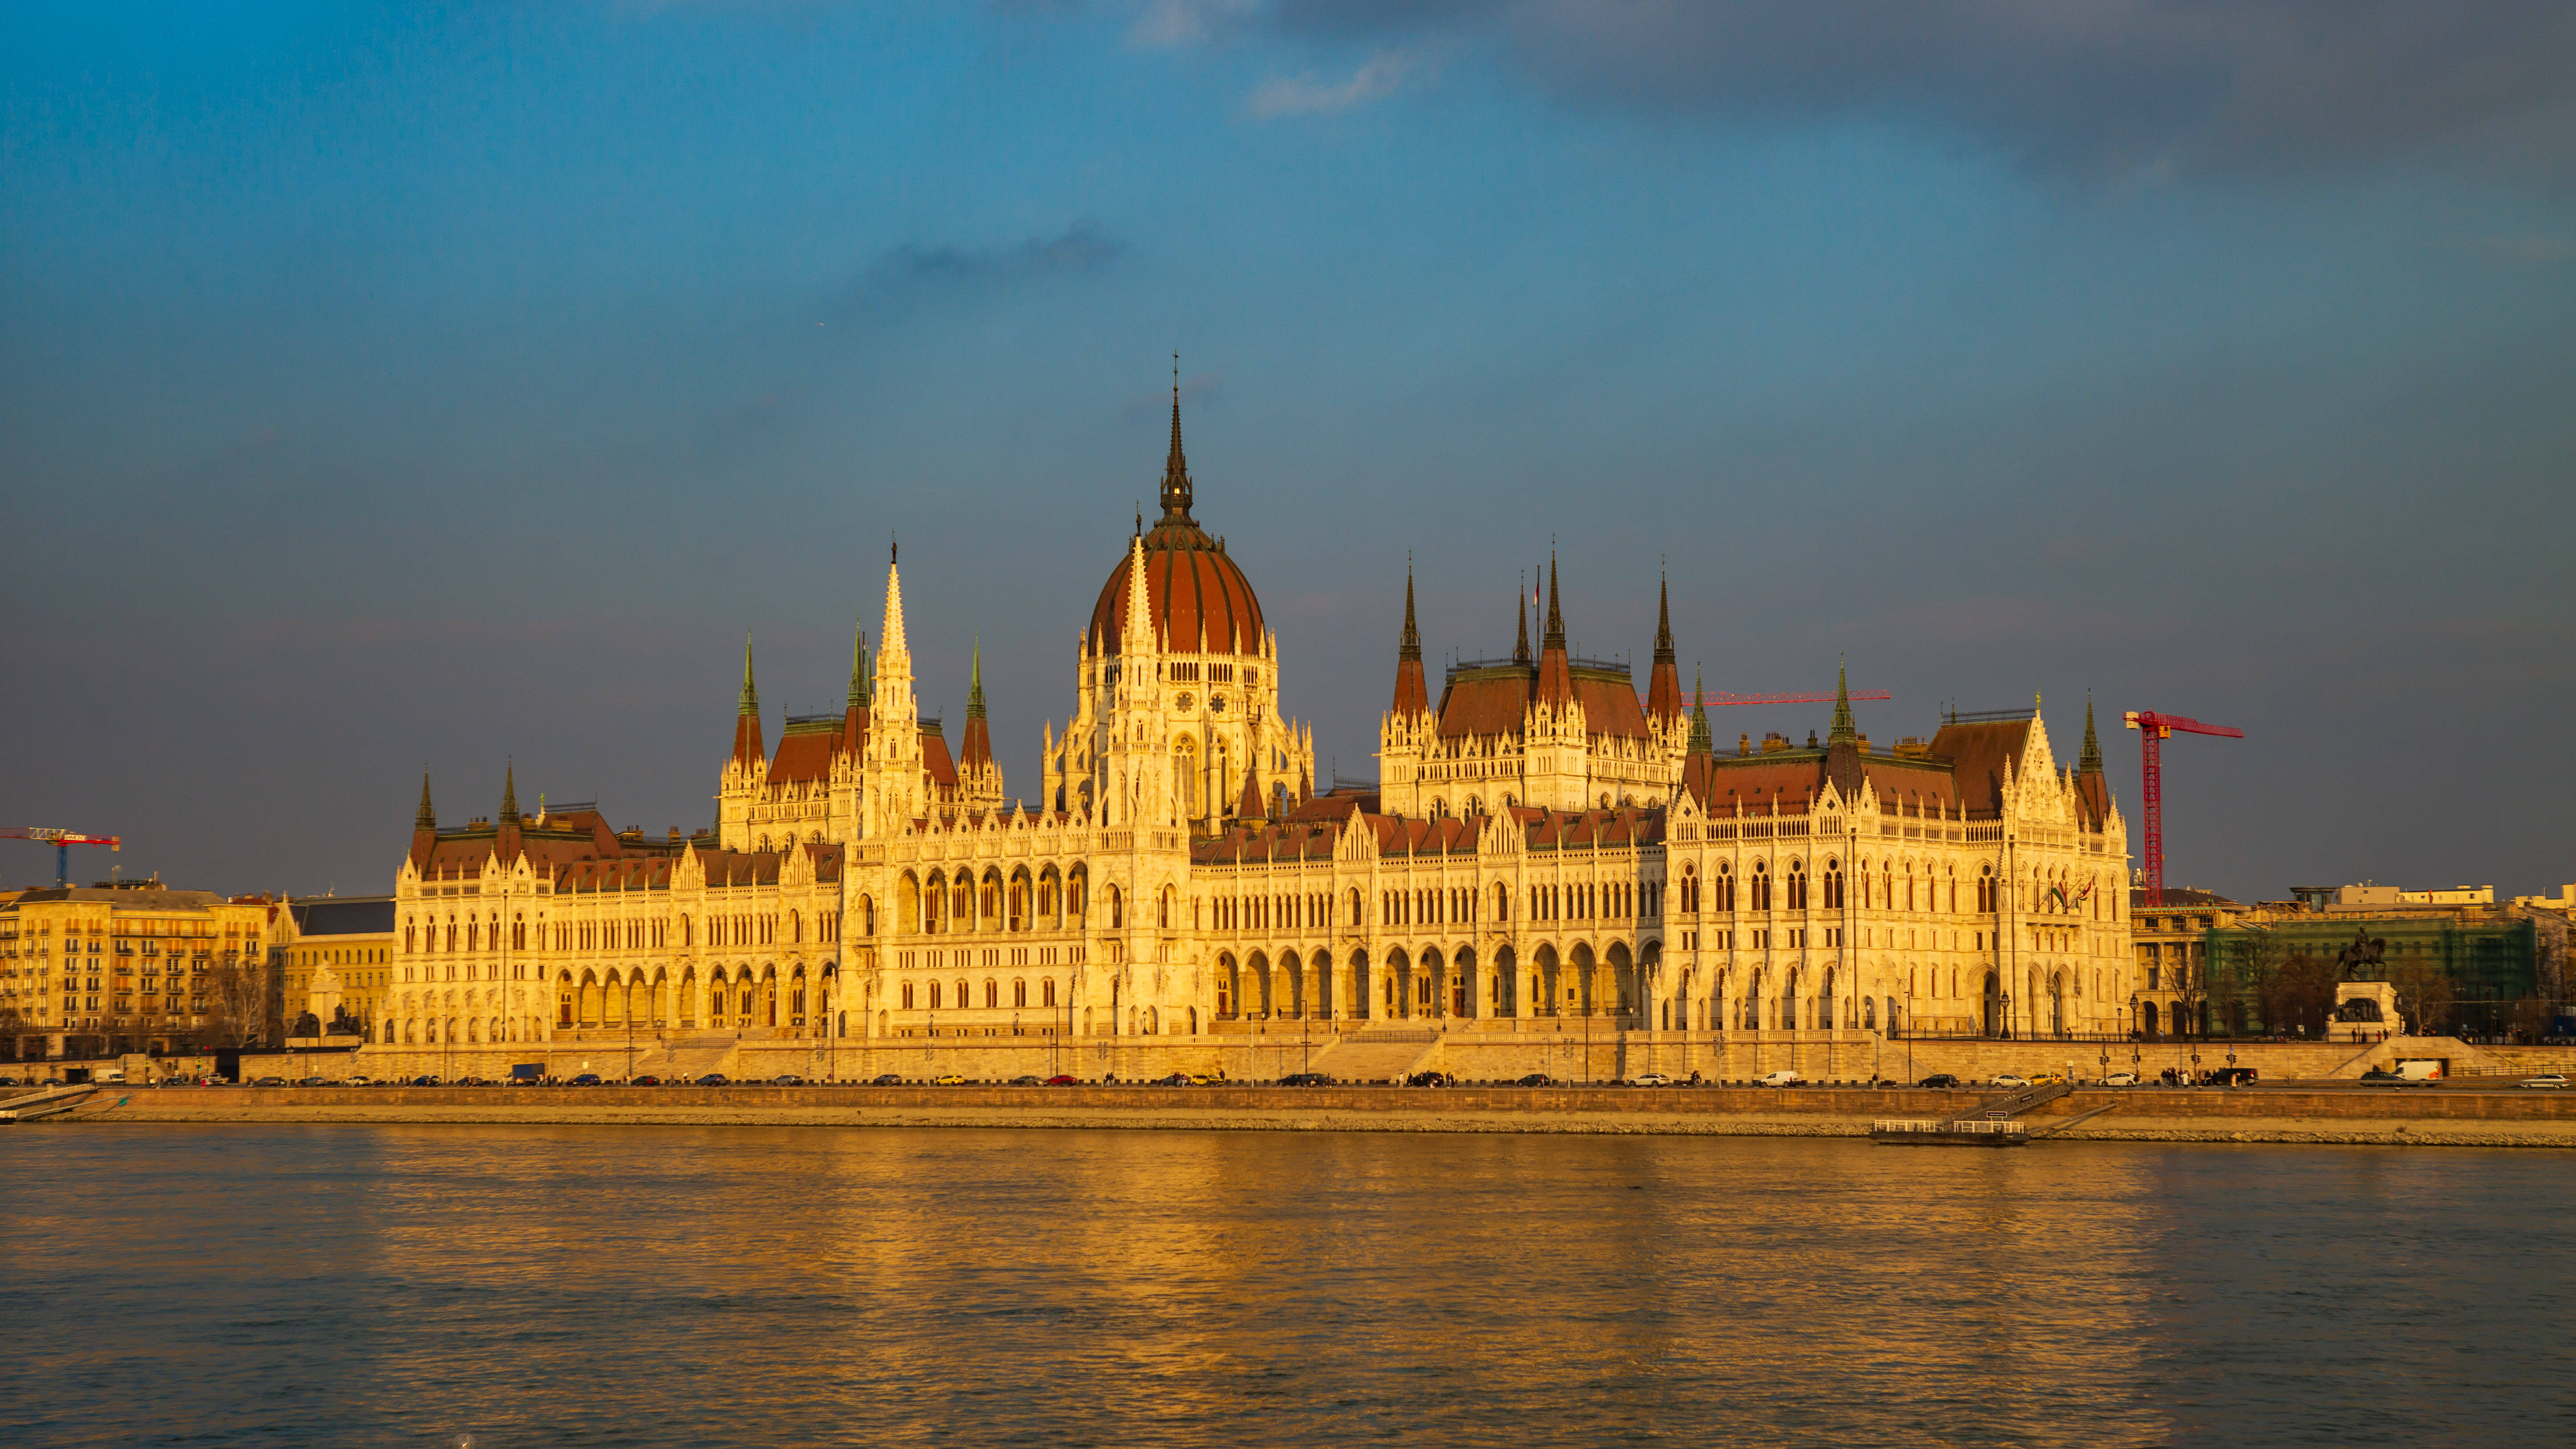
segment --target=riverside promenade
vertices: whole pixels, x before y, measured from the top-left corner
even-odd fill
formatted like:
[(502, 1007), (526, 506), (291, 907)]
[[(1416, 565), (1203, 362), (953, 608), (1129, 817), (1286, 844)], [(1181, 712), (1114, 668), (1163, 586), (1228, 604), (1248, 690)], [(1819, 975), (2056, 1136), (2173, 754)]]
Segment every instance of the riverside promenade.
[[(1230, 1131), (1298, 1131), (1864, 1137), (1873, 1119), (1939, 1117), (1971, 1106), (1985, 1095), (1974, 1091), (1844, 1088), (1504, 1088), (1280, 1087), (739, 1085), (724, 1087), (103, 1088), (96, 1108), (56, 1120), (66, 1126), (135, 1124), (426, 1124), (470, 1126), (650, 1125)], [(2553, 1091), (2442, 1089), (2082, 1089), (2024, 1116), (2034, 1127), (2101, 1107), (2114, 1109), (2051, 1140), (2576, 1148), (2576, 1097)]]

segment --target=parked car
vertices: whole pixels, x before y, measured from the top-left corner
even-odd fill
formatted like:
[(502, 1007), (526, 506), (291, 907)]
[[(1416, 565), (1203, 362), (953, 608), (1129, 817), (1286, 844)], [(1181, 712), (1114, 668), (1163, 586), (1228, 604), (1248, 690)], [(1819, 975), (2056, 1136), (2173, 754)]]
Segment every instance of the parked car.
[(720, 1073), (710, 1072), (695, 1079), (694, 1085), (705, 1087), (722, 1087), (731, 1085), (728, 1077)]
[(2364, 1084), (2391, 1084), (2407, 1080), (2398, 1073), (2379, 1067), (2373, 1067), (2364, 1072), (2359, 1079)]
[(320, 1087), (332, 1084), (329, 1079), (316, 1075), (296, 1080), (294, 1085), (301, 1087)]
[(1335, 1080), (1328, 1074), (1319, 1072), (1306, 1071), (1287, 1075), (1280, 1080), (1280, 1085), (1291, 1087), (1321, 1087), (1333, 1085)]
[(782, 1073), (772, 1078), (769, 1084), (781, 1086), (800, 1086), (807, 1085), (806, 1080), (799, 1075), (791, 1073)]
[(1954, 1074), (1946, 1073), (1934, 1073), (1923, 1078), (1917, 1085), (1922, 1088), (1931, 1089), (1955, 1089), (1962, 1086), (1961, 1079)]
[(1640, 1087), (1663, 1087), (1672, 1085), (1672, 1079), (1661, 1073), (1648, 1072), (1638, 1074), (1627, 1080), (1629, 1085)]
[(664, 1085), (663, 1080), (656, 1075), (646, 1074), (631, 1079), (626, 1085), (641, 1087), (658, 1087)]
[(361, 1074), (348, 1077), (343, 1084), (353, 1087), (361, 1087), (377, 1085), (371, 1077)]
[(1527, 1087), (1546, 1087), (1556, 1085), (1556, 1081), (1545, 1073), (1533, 1072), (1517, 1080), (1516, 1085)]
[(477, 1076), (468, 1075), (457, 1079), (452, 1085), (463, 1087), (478, 1087), (495, 1084), (490, 1080), (481, 1078)]
[(2001, 1088), (2018, 1089), (2026, 1089), (2033, 1084), (2027, 1077), (2013, 1073), (2001, 1073), (1991, 1079), (1990, 1085)]
[(2258, 1078), (2258, 1068), (2238, 1066), (2218, 1068), (2209, 1073), (2209, 1084), (2215, 1086), (2230, 1087), (2254, 1084)]
[(1769, 1073), (1758, 1079), (1757, 1086), (1780, 1088), (1799, 1084), (1806, 1081), (1800, 1072), (1788, 1069), (1781, 1069)]
[(946, 1073), (935, 1076), (930, 1084), (940, 1086), (961, 1086), (966, 1084), (966, 1080), (962, 1075), (954, 1073)]
[(2110, 1073), (2102, 1079), (2101, 1085), (2108, 1087), (2132, 1087), (2138, 1085), (2139, 1076), (2134, 1071), (2119, 1071)]
[(1069, 1087), (1079, 1085), (1078, 1078), (1068, 1074), (1058, 1074), (1047, 1079), (1044, 1085)]
[(873, 1079), (871, 1085), (880, 1086), (891, 1086), (903, 1084), (904, 1079), (897, 1073), (888, 1072), (880, 1075)]
[(1161, 1086), (1192, 1086), (1192, 1081), (1187, 1073), (1175, 1071), (1163, 1077), (1155, 1079), (1149, 1084)]
[(576, 1087), (593, 1087), (603, 1085), (603, 1078), (597, 1073), (586, 1072), (577, 1075), (569, 1081), (569, 1085)]
[(2564, 1074), (2550, 1073), (2524, 1079), (2519, 1085), (2525, 1088), (2548, 1089), (2563, 1089), (2568, 1082)]
[(1443, 1072), (1433, 1070), (1416, 1073), (1405, 1079), (1404, 1085), (1411, 1087), (1449, 1087), (1453, 1080)]
[(286, 1079), (278, 1076), (264, 1076), (255, 1080), (253, 1085), (263, 1087), (282, 1087), (287, 1085)]
[(0, 1075), (0, 1086), (17, 1086), (21, 1084), (17, 1078), (13, 1076)]
[(1033, 1074), (1024, 1074), (1010, 1080), (1009, 1085), (1018, 1086), (1031, 1086), (1042, 1085), (1042, 1079)]
[(441, 1084), (437, 1076), (425, 1074), (412, 1078), (407, 1085), (418, 1087), (435, 1087)]

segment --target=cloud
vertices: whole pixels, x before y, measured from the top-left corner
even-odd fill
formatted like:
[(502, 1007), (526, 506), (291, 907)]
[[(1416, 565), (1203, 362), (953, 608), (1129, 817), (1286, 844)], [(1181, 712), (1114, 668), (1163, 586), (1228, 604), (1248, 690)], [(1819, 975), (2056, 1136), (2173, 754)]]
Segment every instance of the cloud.
[(1176, 47), (1211, 39), (1240, 28), (1258, 16), (1263, 0), (1142, 0), (1128, 33), (1134, 43), (1157, 47)]
[(945, 243), (930, 245), (907, 243), (883, 252), (843, 294), (838, 310), (853, 313), (863, 320), (886, 319), (938, 298), (992, 293), (1042, 281), (1096, 272), (1113, 264), (1126, 250), (1121, 242), (1100, 232), (1093, 222), (1080, 219), (1054, 237), (1032, 237), (1010, 245), (984, 248)]
[(2127, 174), (2336, 165), (2445, 146), (2515, 165), (2562, 171), (2576, 150), (2576, 8), (2557, 0), (2495, 0), (2469, 5), (2426, 5), (2417, 0), (1797, 0), (1272, 0), (1258, 21), (1284, 39), (1372, 44), (1439, 31), (1479, 31), (1498, 39), (1512, 66), (1547, 92), (1583, 104), (1651, 112), (1693, 112), (1758, 120), (1851, 116), (1978, 136), (2042, 168)]
[(1263, 84), (1252, 95), (1248, 105), (1253, 115), (1266, 119), (1299, 114), (1334, 114), (1383, 99), (1397, 90), (1418, 64), (1413, 57), (1399, 52), (1382, 52), (1365, 61), (1347, 80), (1332, 84), (1320, 83), (1310, 78), (1277, 78)]

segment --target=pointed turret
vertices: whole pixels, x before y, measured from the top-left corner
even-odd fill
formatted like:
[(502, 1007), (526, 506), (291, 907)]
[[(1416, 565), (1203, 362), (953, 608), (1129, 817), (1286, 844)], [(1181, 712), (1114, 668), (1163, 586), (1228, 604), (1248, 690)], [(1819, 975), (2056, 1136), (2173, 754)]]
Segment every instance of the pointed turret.
[(1236, 815), (1240, 820), (1257, 824), (1267, 818), (1267, 808), (1259, 787), (1257, 772), (1249, 766), (1246, 771), (1243, 787), (1236, 809)]
[(906, 637), (897, 556), (890, 551), (884, 610), (869, 692), (865, 758), (869, 777), (867, 830), (873, 834), (904, 829), (917, 817), (925, 802), (917, 709)]
[(437, 841), (436, 820), (431, 800), (429, 774), (424, 769), (422, 797), (415, 821), (414, 837), (409, 854), (413, 869), (425, 872), (431, 867)]
[(1691, 713), (1691, 721), (1687, 752), (1693, 754), (1709, 754), (1713, 752), (1713, 736), (1706, 710), (1703, 679), (1695, 668), (1694, 687), (1694, 702)]
[(2096, 831), (2103, 830), (2114, 808), (2104, 768), (2094, 721), (2092, 702), (2088, 693), (2084, 739), (2074, 779), (2075, 788), (2083, 807), (2085, 827)]
[(865, 711), (869, 706), (871, 681), (864, 625), (857, 627), (854, 642), (853, 667), (848, 689), (847, 708)]
[(992, 762), (987, 721), (986, 701), (981, 681), (980, 660), (980, 638), (974, 642), (970, 675), (970, 687), (960, 762), (961, 768), (974, 769), (989, 766)]
[(2092, 701), (2088, 692), (2084, 735), (2078, 767), (2078, 774), (2100, 774), (2103, 770), (2103, 762), (2097, 735)]
[(415, 830), (434, 831), (436, 827), (436, 819), (432, 799), (429, 773), (425, 768), (420, 802), (416, 816)]
[(1166, 468), (1160, 490), (1160, 498), (1166, 519), (1189, 521), (1193, 490), (1185, 459), (1183, 447), (1177, 375), (1177, 354), (1175, 357), (1172, 396), (1171, 436)]
[(1683, 704), (1678, 686), (1677, 666), (1669, 619), (1668, 585), (1659, 580), (1659, 624), (1655, 642), (1646, 713), (1659, 725), (1668, 728), (1681, 719)]
[(514, 764), (505, 768), (505, 787), (497, 819), (498, 823), (505, 825), (517, 825), (521, 818), (515, 795)]
[(1837, 701), (1828, 735), (1826, 754), (1826, 777), (1847, 801), (1858, 797), (1865, 779), (1855, 722), (1850, 706), (1847, 684), (1847, 666), (1838, 663)]
[(1552, 552), (1548, 568), (1548, 599), (1536, 691), (1538, 703), (1545, 706), (1561, 706), (1573, 701), (1574, 695), (1559, 596), (1555, 559)]
[(765, 760), (755, 679), (751, 638), (747, 632), (743, 681), (739, 698), (736, 733), (732, 755), (733, 762), (749, 771)]
[(842, 735), (838, 749), (853, 760), (853, 768), (864, 753), (869, 716), (871, 685), (869, 660), (863, 628), (854, 628), (853, 668), (848, 689)]
[(1408, 562), (1403, 630), (1400, 638), (1398, 671), (1392, 707), (1393, 712), (1400, 718), (1413, 719), (1428, 715), (1427, 689), (1423, 673), (1421, 643), (1416, 623), (1413, 576)]

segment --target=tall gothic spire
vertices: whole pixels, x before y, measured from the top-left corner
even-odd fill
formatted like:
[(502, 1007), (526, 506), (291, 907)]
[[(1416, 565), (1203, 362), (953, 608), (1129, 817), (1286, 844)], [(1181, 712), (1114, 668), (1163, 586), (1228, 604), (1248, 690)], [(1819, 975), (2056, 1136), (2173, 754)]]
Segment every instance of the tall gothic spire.
[(970, 673), (970, 689), (967, 706), (967, 716), (971, 719), (981, 719), (986, 717), (986, 703), (981, 679), (980, 662), (980, 636), (974, 640)]
[(429, 773), (425, 768), (420, 802), (415, 822), (416, 830), (436, 830), (436, 819), (431, 794)]
[(1189, 520), (1193, 496), (1192, 483), (1186, 465), (1183, 447), (1177, 374), (1177, 354), (1175, 354), (1173, 368), (1171, 438), (1166, 467), (1160, 490), (1160, 498), (1166, 519)]
[(1713, 736), (1704, 695), (1704, 681), (1699, 670), (1695, 666), (1694, 685), (1694, 701), (1687, 751), (1691, 753), (1711, 753), (1713, 749)]
[(1654, 648), (1654, 657), (1657, 663), (1670, 662), (1674, 659), (1674, 648), (1669, 618), (1668, 581), (1659, 575), (1659, 623)]
[(1681, 719), (1683, 708), (1669, 618), (1668, 585), (1659, 579), (1659, 618), (1649, 684), (1647, 711), (1659, 724), (1669, 727)]
[(871, 685), (868, 652), (864, 627), (857, 627), (854, 641), (853, 666), (846, 706), (851, 709), (865, 709), (869, 706)]
[(1398, 675), (1392, 706), (1394, 714), (1410, 718), (1427, 714), (1429, 706), (1422, 662), (1422, 653), (1415, 615), (1412, 569), (1408, 560), (1404, 624), (1400, 639)]
[(2103, 762), (2096, 731), (2092, 701), (2088, 692), (2085, 722), (2085, 729), (2078, 769), (2079, 774), (2100, 774), (2103, 770)]
[(747, 630), (743, 682), (738, 705), (738, 715), (756, 715), (759, 711), (754, 674), (752, 638)]
[(517, 825), (520, 821), (520, 814), (515, 795), (514, 764), (505, 769), (505, 787), (497, 822), (503, 825)]
[(1847, 683), (1847, 666), (1838, 663), (1837, 699), (1829, 735), (1829, 743), (1857, 743), (1856, 723), (1849, 702)]

